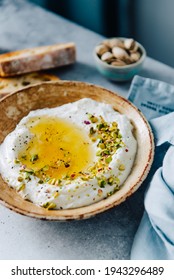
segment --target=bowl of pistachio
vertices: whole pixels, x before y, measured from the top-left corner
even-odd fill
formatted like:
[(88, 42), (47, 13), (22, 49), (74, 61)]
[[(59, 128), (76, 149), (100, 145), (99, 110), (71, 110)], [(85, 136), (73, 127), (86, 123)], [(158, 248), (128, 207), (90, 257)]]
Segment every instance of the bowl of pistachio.
[(94, 57), (97, 69), (103, 75), (107, 78), (114, 81), (122, 82), (130, 80), (134, 77), (133, 76), (139, 73), (146, 57), (146, 51), (144, 47), (138, 42), (131, 38), (124, 38), (112, 38), (104, 40), (97, 45), (94, 50)]

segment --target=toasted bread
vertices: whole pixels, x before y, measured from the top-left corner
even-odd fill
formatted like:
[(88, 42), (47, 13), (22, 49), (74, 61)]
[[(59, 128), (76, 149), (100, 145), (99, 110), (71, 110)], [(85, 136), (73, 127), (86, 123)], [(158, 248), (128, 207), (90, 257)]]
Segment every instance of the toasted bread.
[(8, 94), (12, 92), (20, 89), (26, 86), (35, 84), (39, 82), (48, 81), (55, 81), (60, 79), (56, 76), (50, 74), (39, 72), (33, 72), (35, 73), (31, 73), (13, 77), (7, 78), (0, 78), (0, 98), (1, 98)]
[(0, 77), (6, 77), (13, 76), (21, 74), (26, 73), (42, 70), (67, 65), (75, 62), (76, 54), (76, 49), (74, 43), (67, 43), (65, 44), (58, 44), (47, 46), (38, 47), (11, 52), (0, 55)]

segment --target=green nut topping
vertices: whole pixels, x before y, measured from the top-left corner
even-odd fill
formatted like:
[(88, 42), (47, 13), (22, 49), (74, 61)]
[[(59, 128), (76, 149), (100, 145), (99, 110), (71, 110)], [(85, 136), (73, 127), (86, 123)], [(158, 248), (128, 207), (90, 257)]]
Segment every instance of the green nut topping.
[(30, 160), (32, 162), (36, 162), (34, 161), (38, 160), (39, 156), (36, 154), (32, 155), (32, 156)]
[(20, 182), (21, 182), (25, 179), (24, 178), (20, 176), (16, 179)]
[(98, 122), (98, 118), (95, 116), (91, 114), (88, 114), (88, 117), (91, 122), (94, 123)]
[(16, 190), (19, 192), (25, 189), (25, 184), (23, 184)]
[(91, 126), (89, 134), (91, 135), (95, 134), (96, 130), (92, 127)]
[(122, 164), (120, 164), (118, 168), (120, 171), (124, 171), (125, 170), (125, 166)]
[(99, 183), (100, 188), (104, 188), (106, 184), (106, 181), (104, 180), (98, 180), (98, 185)]
[[(95, 142), (98, 141), (97, 145), (98, 149), (96, 153), (96, 156), (100, 159), (93, 165), (95, 166), (90, 167), (89, 170), (92, 174), (93, 177), (97, 176), (98, 180), (98, 185), (102, 188), (104, 188), (106, 184), (113, 185), (115, 184), (117, 186), (119, 183), (119, 179), (115, 177), (114, 176), (109, 178), (110, 179), (103, 178), (103, 174), (109, 170), (109, 165), (112, 161), (113, 160), (112, 156), (116, 153), (118, 149), (125, 146), (125, 145), (122, 140), (122, 136), (118, 127), (118, 124), (115, 122), (110, 123), (106, 122), (102, 116), (98, 118), (93, 115), (89, 115), (89, 118), (92, 123), (96, 123), (94, 126), (90, 127), (89, 134), (91, 141)], [(124, 165), (120, 165), (118, 170), (122, 171), (126, 169), (125, 168)], [(87, 176), (83, 177), (82, 180), (86, 180), (90, 178), (90, 176)]]
[(52, 202), (45, 202), (47, 203), (43, 204), (43, 207), (47, 209), (47, 210), (51, 210), (55, 208), (56, 208), (56, 204)]
[(15, 164), (19, 164), (21, 162), (17, 159), (15, 159), (14, 162)]

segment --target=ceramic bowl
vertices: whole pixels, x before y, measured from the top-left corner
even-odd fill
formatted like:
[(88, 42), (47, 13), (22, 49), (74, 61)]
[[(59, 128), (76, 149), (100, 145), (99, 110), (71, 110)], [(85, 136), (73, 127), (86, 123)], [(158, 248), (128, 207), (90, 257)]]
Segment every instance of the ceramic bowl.
[[(107, 63), (102, 61), (99, 57), (96, 52), (96, 48), (94, 49), (93, 54), (94, 59), (96, 66), (96, 67), (100, 73), (108, 79), (114, 81), (119, 82), (123, 82), (131, 80), (134, 76), (138, 74), (142, 68), (144, 62), (146, 57), (146, 51), (145, 49), (140, 43), (136, 42), (138, 46), (139, 51), (141, 54), (141, 56), (139, 60), (138, 61), (131, 64), (126, 65), (122, 66), (113, 66)], [(118, 39), (125, 40), (126, 38), (119, 37)], [(101, 41), (100, 45), (102, 43)]]
[(98, 86), (82, 82), (64, 81), (60, 81), (56, 82), (48, 82), (27, 87), (11, 94), (3, 98), (0, 102), (0, 143), (2, 143), (7, 134), (9, 134), (14, 129), (18, 122), (32, 110), (44, 108), (52, 108), (69, 102), (73, 102), (82, 98), (88, 97), (100, 102), (111, 104), (115, 110), (127, 116), (133, 124), (134, 130), (134, 134), (138, 143), (138, 148), (134, 164), (131, 172), (119, 191), (109, 197), (91, 205), (74, 209), (62, 210), (50, 210), (37, 206), (30, 202), (22, 199), (22, 197), (13, 189), (6, 184), (0, 175), (0, 202), (10, 209), (18, 213), (32, 217), (49, 220), (56, 220), (60, 221), (65, 220), (82, 219), (91, 217), (121, 203), (139, 188), (141, 184), (146, 177), (150, 169), (153, 159), (154, 150), (153, 137), (149, 124), (139, 110), (127, 100), (117, 94)]

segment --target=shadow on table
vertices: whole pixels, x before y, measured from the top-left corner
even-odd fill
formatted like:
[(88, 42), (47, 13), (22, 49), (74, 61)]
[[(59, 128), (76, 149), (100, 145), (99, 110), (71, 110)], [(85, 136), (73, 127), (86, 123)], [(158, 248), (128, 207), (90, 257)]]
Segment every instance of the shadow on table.
[[(134, 236), (143, 212), (143, 200), (144, 190), (141, 189), (125, 202), (118, 206), (103, 213), (99, 214), (92, 218), (85, 220), (66, 222), (53, 222), (36, 220), (30, 219), (31, 227), (35, 229), (30, 234), (30, 239), (32, 239), (35, 245), (36, 250), (44, 251), (43, 257), (45, 260), (45, 251), (48, 259), (129, 259), (130, 250)], [(24, 223), (28, 223), (26, 219), (25, 219)], [(42, 247), (38, 245), (42, 243)]]

